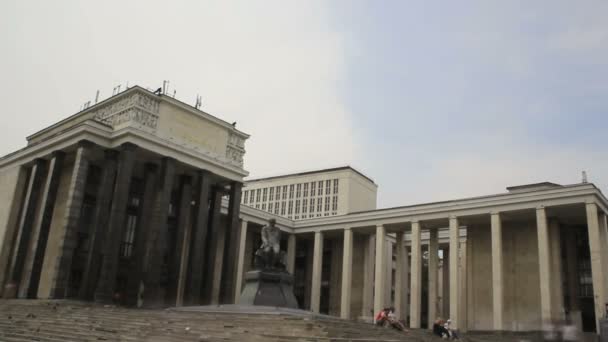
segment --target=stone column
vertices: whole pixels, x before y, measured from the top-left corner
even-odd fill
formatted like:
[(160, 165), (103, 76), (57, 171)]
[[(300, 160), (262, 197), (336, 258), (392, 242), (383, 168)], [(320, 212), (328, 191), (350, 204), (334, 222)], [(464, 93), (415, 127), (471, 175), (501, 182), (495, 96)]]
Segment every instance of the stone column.
[(550, 247), (551, 273), (552, 294), (551, 298), (552, 306), (552, 315), (553, 319), (561, 320), (565, 319), (564, 297), (562, 275), (562, 263), (561, 242), (560, 225), (558, 221), (552, 218), (549, 222), (549, 243)]
[(314, 236), (314, 243), (313, 260), (312, 275), (311, 298), (311, 311), (315, 313), (320, 313), (320, 305), (321, 285), (322, 279), (323, 245), (323, 232), (317, 231)]
[(350, 319), (351, 301), (352, 277), (352, 264), (353, 242), (353, 234), (351, 228), (346, 228), (344, 231), (343, 254), (342, 259), (342, 269), (341, 296), (340, 317), (346, 319)]
[(362, 317), (374, 317), (373, 308), (373, 292), (374, 286), (375, 260), (375, 235), (369, 235), (365, 244), (364, 257), (364, 282), (363, 287), (362, 310)]
[(205, 271), (207, 276), (204, 282), (204, 288), (202, 298), (204, 303), (215, 305), (220, 304), (220, 296), (222, 277), (222, 272), (224, 260), (224, 246), (226, 227), (221, 226), (220, 222), (222, 198), (224, 194), (222, 187), (217, 186), (213, 191), (211, 210), (211, 225), (209, 229), (207, 240), (208, 240), (205, 253), (208, 266)]
[(244, 265), (246, 245), (247, 229), (248, 222), (245, 220), (241, 220), (241, 229), (239, 235), (240, 238), (238, 254), (237, 265), (235, 292), (235, 296), (234, 301), (235, 304), (239, 302), (240, 297), (242, 288), (242, 284)]
[(457, 217), (451, 216), (449, 219), (449, 243), (450, 253), (449, 257), (450, 261), (449, 267), (450, 283), (450, 318), (455, 329), (460, 328), (461, 324), (458, 316), (460, 312), (459, 306), (460, 306), (459, 276), (458, 272), (459, 262), (459, 222)]
[(410, 303), (410, 328), (420, 328), (421, 318), (421, 287), (422, 283), (421, 279), (422, 271), (421, 273), (422, 263), (421, 238), (421, 232), (420, 223), (414, 220), (411, 224), (411, 268)]
[(188, 260), (183, 260), (185, 238), (189, 227), (191, 212), (192, 193), (191, 182), (191, 178), (186, 175), (180, 175), (178, 214), (174, 252), (170, 257), (169, 265), (169, 282), (168, 286), (169, 292), (169, 303), (174, 303), (178, 306), (182, 304), (183, 298), (183, 286), (179, 287), (180, 283), (182, 264)]
[(292, 234), (289, 234), (287, 244), (287, 271), (292, 275), (294, 275), (295, 269), (296, 247), (296, 236), (293, 232)]
[(590, 257), (591, 263), (593, 287), (595, 310), (596, 324), (597, 332), (600, 333), (600, 321), (604, 316), (604, 306), (606, 302), (606, 297), (604, 281), (604, 272), (606, 272), (608, 265), (604, 264), (602, 256), (602, 235), (599, 222), (597, 205), (594, 203), (586, 203), (586, 212), (589, 240)]
[(395, 246), (396, 250), (395, 294), (395, 315), (401, 319), (406, 320), (407, 312), (406, 310), (407, 306), (407, 290), (408, 284), (407, 280), (408, 274), (408, 265), (407, 254), (404, 242), (404, 233), (400, 230), (396, 235), (396, 242)]
[(384, 225), (378, 225), (376, 228), (376, 248), (375, 267), (374, 290), (374, 314), (383, 309), (385, 305), (386, 273), (386, 231)]
[[(16, 235), (14, 248), (10, 266), (7, 286), (10, 285), (15, 286), (17, 290), (20, 281), (22, 277), (24, 264), (32, 231), (35, 221), (37, 206), (46, 168), (46, 162), (41, 159), (37, 159), (31, 167), (25, 197), (22, 208)], [(7, 298), (16, 296), (17, 292), (11, 293), (5, 290), (4, 295)]]
[(536, 211), (537, 227), (537, 240), (538, 244), (539, 266), (540, 299), (541, 307), (541, 319), (543, 324), (551, 321), (552, 317), (551, 288), (550, 259), (548, 225), (545, 208), (540, 206)]
[(493, 326), (494, 330), (504, 330), (503, 322), (504, 304), (504, 283), (503, 276), (504, 272), (503, 265), (502, 230), (502, 225), (501, 218), (499, 213), (491, 213), (491, 236), (492, 258), (492, 269), (493, 321)]
[(42, 190), (38, 213), (32, 233), (31, 242), (31, 248), (26, 259), (25, 270), (20, 287), (22, 291), (18, 297), (36, 298), (38, 290), (39, 281), (48, 238), (51, 221), (62, 169), (65, 154), (61, 151), (53, 152), (53, 156), (49, 163), (48, 172)]
[(449, 291), (450, 287), (449, 278), (449, 264), (450, 266), (449, 257), (449, 251), (448, 247), (443, 249), (442, 282), (442, 300), (443, 302), (441, 316), (444, 317), (449, 317)]
[(122, 238), (124, 234), (126, 216), (127, 204), (133, 169), (135, 162), (135, 145), (128, 144), (123, 146), (122, 150), (119, 156), (117, 171), (109, 220), (105, 238), (103, 245), (103, 259), (98, 284), (94, 295), (95, 301), (108, 303), (112, 302), (113, 298), (119, 259), (119, 252)]
[(221, 297), (228, 302), (232, 303), (236, 276), (236, 262), (239, 246), (238, 246), (240, 226), (239, 218), (242, 189), (242, 183), (238, 182), (231, 182), (228, 211), (228, 223), (225, 236), (223, 272), (222, 278), (225, 279), (222, 288), (222, 293)]
[(107, 230), (110, 213), (110, 209), (116, 176), (118, 152), (113, 150), (106, 150), (104, 163), (100, 178), (100, 182), (97, 190), (95, 210), (93, 224), (90, 235), (91, 237), (87, 259), (79, 292), (79, 298), (83, 300), (92, 300), (94, 295), (95, 287), (98, 281), (97, 276), (99, 273), (102, 261), (102, 251), (104, 239), (104, 234)]
[(429, 229), (429, 237), (428, 270), (428, 329), (432, 329), (432, 323), (437, 317), (437, 308), (438, 286), (438, 254), (439, 250), (438, 231), (437, 229)]
[(201, 299), (205, 269), (205, 251), (207, 244), (208, 223), (209, 213), (209, 195), (211, 184), (211, 175), (206, 171), (199, 171), (197, 175), (197, 190), (196, 205), (192, 230), (192, 236), (189, 249), (190, 253), (189, 263), (190, 267), (189, 277), (186, 285), (185, 298), (184, 302), (188, 305), (198, 305), (202, 304)]
[(176, 160), (169, 158), (163, 158), (161, 162), (160, 175), (158, 187), (154, 200), (153, 210), (151, 214), (149, 232), (146, 248), (145, 284), (144, 299), (144, 306), (149, 307), (162, 307), (164, 304), (165, 293), (161, 287), (161, 271), (163, 267), (168, 231), (168, 218), (174, 179), (175, 174)]
[(77, 240), (78, 226), (80, 222), (80, 217), (89, 167), (89, 155), (93, 145), (87, 141), (83, 141), (78, 144), (75, 153), (75, 157), (74, 164), (68, 188), (68, 193), (64, 216), (61, 219), (63, 229), (65, 235), (59, 242), (57, 261), (53, 272), (54, 276), (51, 282), (50, 298), (65, 298), (68, 288), (68, 281), (71, 268), (74, 250)]

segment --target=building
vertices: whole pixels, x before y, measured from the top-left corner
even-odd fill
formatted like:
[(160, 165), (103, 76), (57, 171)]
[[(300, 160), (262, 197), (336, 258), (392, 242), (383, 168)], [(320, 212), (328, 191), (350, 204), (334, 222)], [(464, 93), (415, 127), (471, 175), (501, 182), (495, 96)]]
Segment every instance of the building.
[(247, 135), (221, 120), (169, 97), (133, 87), (29, 137), (27, 146), (0, 159), (0, 288), (3, 297), (40, 298), (75, 298), (128, 305), (163, 306), (232, 303), (239, 299), (245, 272), (251, 269), (254, 252), (260, 242), (259, 231), (269, 218), (275, 218), (283, 234), (288, 270), (295, 275), (294, 291), (302, 308), (350, 319), (367, 319), (381, 308), (392, 304), (413, 328), (426, 327), (436, 316), (449, 317), (460, 330), (495, 330), (518, 331), (539, 330), (544, 323), (569, 316), (585, 331), (596, 332), (608, 301), (608, 199), (591, 183), (565, 185), (542, 183), (511, 187), (499, 194), (375, 210), (375, 184), (348, 167), (330, 172), (347, 172), (368, 182), (367, 193), (343, 197), (363, 198), (369, 209), (350, 204), (324, 210), (322, 216), (293, 219), (276, 214), (276, 186), (293, 188), (297, 199), (297, 185), (322, 181), (325, 190), (329, 179), (334, 196), (334, 179), (338, 179), (337, 196), (348, 195), (342, 176), (328, 176), (328, 171), (292, 176), (281, 185), (271, 178), (246, 184), (248, 197), (259, 189), (275, 189), (273, 210), (261, 207), (272, 200), (241, 200), (242, 183), (247, 174), (242, 163)]
[(304, 172), (258, 179), (246, 180), (243, 189), (242, 204), (295, 220), (348, 214), (352, 212), (376, 209), (377, 195), (377, 186), (372, 179), (349, 166)]

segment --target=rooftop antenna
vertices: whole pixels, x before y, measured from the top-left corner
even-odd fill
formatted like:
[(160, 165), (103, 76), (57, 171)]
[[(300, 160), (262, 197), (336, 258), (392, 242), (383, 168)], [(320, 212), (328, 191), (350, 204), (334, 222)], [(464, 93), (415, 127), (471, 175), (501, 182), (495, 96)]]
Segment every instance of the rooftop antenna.
[(163, 80), (163, 82), (162, 93), (165, 94), (167, 93), (169, 86), (169, 81), (167, 80)]
[(98, 89), (96, 92), (95, 100), (95, 104), (99, 103), (98, 102), (100, 92)]
[(173, 98), (175, 98), (176, 94), (176, 90), (174, 90), (173, 94)]
[(90, 106), (90, 102), (92, 101), (89, 101), (85, 102), (83, 106), (83, 110), (89, 108)]
[(586, 171), (583, 170), (582, 173), (582, 183), (588, 183), (587, 175)]
[(195, 108), (198, 109), (199, 109), (202, 103), (202, 99), (200, 95), (197, 94), (196, 99)]

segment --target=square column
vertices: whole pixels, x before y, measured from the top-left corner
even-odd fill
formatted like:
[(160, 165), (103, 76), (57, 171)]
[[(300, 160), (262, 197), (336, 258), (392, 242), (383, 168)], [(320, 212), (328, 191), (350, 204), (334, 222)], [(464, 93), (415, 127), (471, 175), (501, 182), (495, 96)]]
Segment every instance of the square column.
[(604, 307), (606, 300), (605, 286), (604, 281), (605, 277), (604, 272), (607, 272), (608, 265), (605, 265), (602, 256), (602, 243), (606, 241), (602, 239), (603, 235), (600, 228), (597, 206), (595, 203), (586, 203), (586, 212), (589, 240), (590, 257), (592, 273), (593, 288), (595, 309), (596, 326), (598, 334), (600, 326), (599, 323), (604, 316)]
[(502, 225), (501, 218), (499, 213), (491, 213), (491, 235), (492, 257), (492, 278), (493, 312), (493, 326), (494, 330), (504, 330), (503, 322), (504, 304), (504, 278), (502, 238)]
[(438, 285), (438, 254), (439, 250), (438, 231), (437, 229), (429, 229), (429, 240), (428, 263), (428, 325), (427, 329), (432, 329), (432, 323), (437, 317), (437, 307)]
[(459, 273), (458, 274), (459, 262), (459, 222), (457, 217), (453, 216), (449, 218), (449, 258), (450, 262), (449, 266), (450, 288), (450, 317), (454, 329), (459, 329), (462, 325), (459, 319), (460, 309)]
[(314, 236), (314, 245), (313, 256), (312, 275), (311, 298), (311, 311), (315, 313), (320, 313), (320, 298), (321, 292), (322, 270), (323, 248), (323, 232), (317, 231)]
[(287, 271), (292, 275), (294, 275), (295, 269), (296, 247), (296, 238), (295, 234), (289, 234), (287, 244)]
[(422, 285), (421, 274), (422, 262), (421, 239), (421, 231), (420, 224), (417, 220), (411, 223), (411, 274), (410, 297), (410, 328), (420, 328), (421, 320), (421, 289)]
[(367, 236), (364, 248), (364, 254), (363, 277), (364, 281), (363, 285), (362, 312), (362, 317), (369, 317), (373, 320), (374, 315), (373, 310), (373, 290), (374, 286), (373, 281), (374, 281), (375, 257), (375, 237), (373, 234)]
[(230, 186), (228, 209), (227, 217), (228, 219), (228, 224), (225, 231), (224, 253), (223, 257), (224, 261), (222, 269), (222, 277), (223, 285), (221, 289), (221, 297), (223, 301), (230, 303), (232, 300), (235, 287), (236, 273), (236, 262), (239, 245), (238, 246), (240, 227), (239, 216), (242, 191), (242, 183), (233, 181)]
[[(538, 250), (539, 262), (539, 279), (540, 287), (541, 319), (543, 324), (551, 322), (552, 317), (551, 288), (551, 267), (550, 260), (549, 239), (548, 220), (547, 222), (546, 212), (544, 207), (540, 207), (536, 209), (537, 229)], [(596, 216), (596, 223), (597, 221), (597, 214)]]
[(182, 174), (179, 178), (180, 183), (179, 188), (178, 218), (176, 228), (176, 237), (174, 243), (173, 252), (170, 256), (169, 269), (169, 305), (174, 302), (177, 307), (183, 305), (183, 282), (179, 280), (183, 278), (182, 269), (187, 269), (184, 264), (187, 263), (187, 258), (183, 258), (186, 244), (186, 238), (190, 221), (192, 196), (191, 178), (187, 175)]
[(386, 234), (385, 227), (379, 224), (376, 228), (376, 257), (375, 266), (374, 295), (374, 315), (385, 307), (386, 272)]
[(408, 277), (409, 267), (407, 258), (408, 258), (404, 242), (404, 233), (401, 231), (396, 234), (396, 256), (395, 289), (395, 315), (401, 319), (406, 320), (407, 312), (406, 310), (407, 306), (407, 290), (409, 286), (408, 281)]
[(236, 277), (235, 284), (235, 296), (234, 303), (237, 304), (240, 298), (242, 287), (242, 283), (244, 266), (245, 252), (248, 223), (245, 219), (241, 221), (239, 248), (238, 252), (237, 267)]
[(346, 319), (350, 319), (352, 278), (352, 262), (353, 240), (352, 230), (349, 228), (345, 228), (344, 233), (342, 265), (341, 302), (340, 311), (340, 317)]

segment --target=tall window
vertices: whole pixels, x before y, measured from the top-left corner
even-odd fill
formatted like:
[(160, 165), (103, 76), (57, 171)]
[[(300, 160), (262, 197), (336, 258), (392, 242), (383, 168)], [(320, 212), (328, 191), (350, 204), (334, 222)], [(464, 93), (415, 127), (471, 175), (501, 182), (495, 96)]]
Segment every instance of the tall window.
[(274, 214), (277, 215), (279, 214), (280, 208), (280, 203), (278, 202), (276, 202), (274, 210)]
[(332, 199), (332, 211), (337, 211), (338, 202), (337, 199), (338, 197), (337, 196), (333, 196)]
[(321, 212), (322, 210), (322, 198), (318, 198), (317, 205), (317, 212)]
[(269, 201), (273, 201), (274, 199), (274, 187), (271, 187), (269, 191)]
[(287, 185), (285, 185), (286, 186), (283, 186), (282, 191), (283, 195), (282, 193), (282, 198), (284, 201), (287, 197)]
[(255, 191), (253, 190), (251, 190), (250, 193), (250, 198), (249, 200), (250, 204), (253, 204), (254, 200)]
[(318, 191), (317, 191), (319, 196), (321, 196), (323, 193), (322, 188), (323, 190), (323, 181), (318, 181)]
[(302, 209), (302, 213), (305, 214), (307, 213), (307, 202), (309, 201), (305, 198), (304, 200), (303, 198)]
[(263, 190), (262, 202), (266, 202), (267, 200), (267, 190), (269, 189), (265, 188)]
[(273, 208), (273, 204), (271, 201), (268, 205), (268, 212), (271, 212), (272, 214)]
[(262, 203), (261, 208), (261, 210), (266, 211), (266, 203)]
[(276, 192), (275, 190), (276, 194), (276, 200), (280, 200), (281, 199), (280, 196), (280, 192), (281, 188), (280, 186), (276, 186), (275, 188)]
[(243, 196), (243, 203), (246, 204), (248, 203), (248, 195), (249, 191), (247, 190), (245, 190)]
[(295, 209), (295, 213), (297, 216), (300, 212), (300, 200), (296, 200)]
[(281, 203), (281, 215), (284, 216), (286, 211), (286, 202), (284, 201), (282, 202)]
[(296, 191), (296, 198), (300, 198), (301, 196), (301, 185), (303, 184), (297, 184)]
[(333, 182), (333, 192), (334, 194), (338, 194), (338, 185), (339, 181), (338, 179), (334, 179)]
[(289, 201), (288, 206), (288, 215), (292, 215), (293, 211), (293, 201)]
[(315, 211), (315, 198), (311, 198), (310, 201), (310, 211), (311, 213)]
[(315, 182), (311, 182), (310, 185), (311, 193), (311, 197), (315, 196)]
[(257, 189), (256, 192), (256, 202), (260, 202), (261, 189)]
[(294, 195), (294, 186), (293, 184), (289, 186), (289, 199), (293, 199)]
[(303, 186), (303, 197), (308, 197), (308, 183), (304, 183)]
[(330, 207), (330, 197), (325, 197), (325, 211), (329, 211)]
[(331, 186), (331, 180), (326, 180), (325, 189), (326, 189), (325, 192), (326, 195), (330, 194)]

